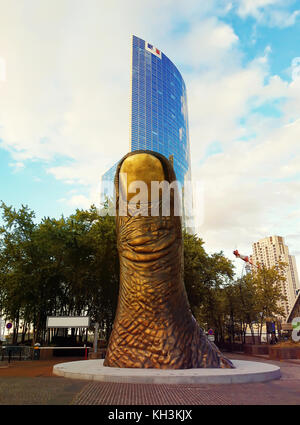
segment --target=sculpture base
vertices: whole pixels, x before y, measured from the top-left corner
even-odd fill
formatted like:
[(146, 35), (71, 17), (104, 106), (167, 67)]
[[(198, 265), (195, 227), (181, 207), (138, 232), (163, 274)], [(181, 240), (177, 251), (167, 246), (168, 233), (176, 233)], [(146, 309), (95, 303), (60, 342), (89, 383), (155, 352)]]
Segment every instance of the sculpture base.
[(73, 379), (86, 380), (91, 380), (104, 382), (127, 383), (154, 384), (223, 384), (240, 383), (263, 382), (281, 378), (280, 368), (272, 364), (251, 361), (233, 360), (235, 369), (213, 369), (215, 368), (169, 370), (163, 369), (140, 369), (118, 368), (107, 367), (103, 366), (103, 360), (84, 360), (58, 364), (53, 367), (53, 374)]

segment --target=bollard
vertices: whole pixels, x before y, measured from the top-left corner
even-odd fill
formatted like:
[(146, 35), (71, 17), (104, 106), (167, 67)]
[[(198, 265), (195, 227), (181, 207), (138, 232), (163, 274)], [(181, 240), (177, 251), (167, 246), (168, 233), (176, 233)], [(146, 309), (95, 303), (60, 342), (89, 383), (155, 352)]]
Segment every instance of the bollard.
[(87, 348), (85, 344), (85, 359), (86, 361), (88, 357), (87, 354)]

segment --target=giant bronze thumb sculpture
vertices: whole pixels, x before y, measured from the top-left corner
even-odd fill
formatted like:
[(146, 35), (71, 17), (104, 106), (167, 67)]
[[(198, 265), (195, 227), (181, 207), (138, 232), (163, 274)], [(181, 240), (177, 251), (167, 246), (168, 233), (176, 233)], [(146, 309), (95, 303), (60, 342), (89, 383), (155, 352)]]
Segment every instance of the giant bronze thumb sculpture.
[[(216, 345), (209, 341), (204, 332), (199, 326), (191, 313), (183, 280), (183, 247), (181, 221), (180, 217), (174, 213), (174, 190), (170, 194), (170, 215), (162, 215), (161, 197), (158, 202), (159, 210), (158, 215), (151, 215), (151, 199), (139, 203), (141, 215), (131, 211), (120, 214), (121, 208), (120, 189), (122, 185), (129, 202), (133, 195), (127, 190), (132, 182), (142, 181), (148, 189), (148, 196), (151, 192), (151, 181), (175, 183), (176, 177), (170, 162), (163, 155), (150, 151), (136, 151), (128, 154), (121, 160), (118, 166), (115, 179), (116, 199), (116, 217), (118, 248), (120, 260), (120, 285), (117, 311), (104, 363), (105, 366), (125, 368), (150, 368), (173, 369), (200, 368), (233, 368), (231, 361), (222, 355)], [(125, 183), (120, 180), (120, 176), (127, 176)]]

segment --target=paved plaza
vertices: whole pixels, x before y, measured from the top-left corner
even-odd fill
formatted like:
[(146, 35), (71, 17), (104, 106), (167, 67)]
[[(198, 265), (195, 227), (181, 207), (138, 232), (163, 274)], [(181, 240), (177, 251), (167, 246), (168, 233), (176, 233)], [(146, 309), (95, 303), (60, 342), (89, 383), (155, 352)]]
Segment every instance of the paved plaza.
[(155, 405), (159, 406), (170, 405), (186, 406), (207, 405), (300, 405), (300, 361), (294, 360), (282, 362), (271, 361), (264, 357), (256, 357), (239, 354), (232, 354), (227, 356), (232, 359), (264, 362), (280, 366), (282, 375), (281, 379), (260, 383), (234, 384), (194, 384), (184, 385), (107, 383), (69, 379), (52, 375), (53, 364), (69, 361), (80, 360), (72, 358), (62, 358), (51, 361), (14, 361), (7, 367), (0, 363), (0, 405), (107, 405)]

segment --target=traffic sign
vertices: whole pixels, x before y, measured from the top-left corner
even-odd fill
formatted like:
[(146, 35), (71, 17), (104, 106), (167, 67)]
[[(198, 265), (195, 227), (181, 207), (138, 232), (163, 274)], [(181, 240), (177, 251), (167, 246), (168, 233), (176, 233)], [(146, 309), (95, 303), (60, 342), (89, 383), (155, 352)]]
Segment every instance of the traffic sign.
[(12, 323), (7, 323), (6, 326), (7, 329), (11, 329), (12, 327)]
[(209, 329), (208, 331), (208, 335), (213, 335), (214, 333), (213, 329)]

